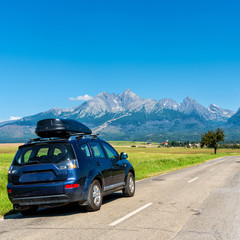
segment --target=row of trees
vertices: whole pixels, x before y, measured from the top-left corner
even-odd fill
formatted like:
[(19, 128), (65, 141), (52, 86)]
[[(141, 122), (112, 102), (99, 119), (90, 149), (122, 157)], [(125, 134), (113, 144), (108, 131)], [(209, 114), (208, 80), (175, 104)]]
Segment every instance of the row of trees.
[(185, 142), (177, 141), (168, 141), (168, 147), (189, 147), (187, 146), (198, 144), (198, 142), (194, 141), (183, 141)]
[(221, 144), (220, 143), (219, 148), (226, 149), (240, 149), (240, 144), (234, 143), (230, 144)]
[[(218, 147), (219, 148), (233, 148), (240, 149), (240, 144), (223, 144), (224, 142), (224, 138), (226, 135), (224, 134), (224, 130), (220, 128), (217, 128), (216, 131), (211, 130), (206, 133), (201, 135), (201, 138), (200, 147), (204, 148), (202, 147), (214, 148), (214, 152), (216, 155)], [(173, 147), (190, 147), (199, 146), (198, 142), (192, 141), (193, 142), (187, 141), (183, 142), (179, 141), (167, 141), (165, 144), (165, 142), (158, 146)]]
[[(211, 130), (206, 133), (201, 135), (201, 140), (200, 145), (203, 149), (204, 146), (211, 148), (215, 148), (214, 149), (215, 154), (216, 154), (221, 142), (224, 142), (224, 139), (225, 135), (223, 130), (219, 128), (217, 128), (216, 131)], [(188, 147), (191, 145), (193, 146), (198, 143), (197, 142), (193, 142), (187, 141), (183, 142), (179, 141), (168, 141), (167, 147)], [(240, 145), (234, 144), (236, 145), (232, 145), (231, 148), (233, 147), (236, 148), (240, 148)], [(231, 146), (227, 145), (222, 144), (221, 147), (229, 147)]]

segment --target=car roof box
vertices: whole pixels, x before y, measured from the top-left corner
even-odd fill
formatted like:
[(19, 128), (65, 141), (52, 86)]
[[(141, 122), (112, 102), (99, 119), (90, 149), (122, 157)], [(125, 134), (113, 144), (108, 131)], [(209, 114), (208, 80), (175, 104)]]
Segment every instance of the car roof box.
[(71, 135), (78, 134), (91, 134), (92, 132), (87, 126), (75, 120), (69, 119), (46, 119), (38, 121), (35, 131), (35, 132), (38, 136), (42, 138), (57, 137), (67, 137)]

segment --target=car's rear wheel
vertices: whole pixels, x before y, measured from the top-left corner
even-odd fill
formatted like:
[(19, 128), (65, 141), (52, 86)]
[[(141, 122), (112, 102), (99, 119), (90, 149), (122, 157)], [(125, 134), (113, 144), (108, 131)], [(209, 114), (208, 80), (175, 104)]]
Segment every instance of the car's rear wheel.
[(98, 180), (94, 180), (92, 184), (91, 185), (90, 190), (88, 196), (88, 205), (86, 206), (86, 210), (89, 211), (96, 211), (100, 209), (102, 204), (102, 198), (103, 198), (101, 185), (100, 184)]
[(123, 190), (123, 195), (127, 197), (132, 197), (134, 195), (135, 191), (135, 179), (132, 173), (130, 171), (127, 176), (126, 185), (124, 189)]
[(33, 215), (37, 213), (38, 207), (36, 206), (32, 206), (27, 209), (25, 210), (20, 210), (20, 213), (24, 216), (26, 216)]

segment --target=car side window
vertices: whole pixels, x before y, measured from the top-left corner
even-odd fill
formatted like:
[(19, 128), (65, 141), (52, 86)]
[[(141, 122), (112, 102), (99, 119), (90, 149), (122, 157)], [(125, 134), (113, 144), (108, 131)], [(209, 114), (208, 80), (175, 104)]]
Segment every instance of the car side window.
[(108, 158), (113, 159), (119, 159), (118, 154), (112, 147), (107, 144), (103, 143), (102, 144), (102, 145), (107, 154)]
[(87, 144), (82, 144), (78, 146), (80, 147), (80, 148), (85, 155), (86, 157), (90, 157), (91, 156), (90, 151)]
[(93, 156), (96, 158), (105, 158), (104, 152), (103, 151), (99, 143), (97, 142), (89, 142), (90, 147), (92, 151)]
[(19, 163), (24, 163), (28, 162), (29, 159), (32, 153), (32, 150), (28, 150), (25, 154), (22, 155), (22, 160), (24, 161), (19, 161)]
[(42, 148), (38, 151), (37, 156), (37, 157), (46, 156), (48, 155), (48, 152), (49, 148), (47, 147), (43, 148)]
[(59, 154), (63, 153), (62, 152), (59, 148), (54, 148), (54, 150), (53, 155), (56, 156)]

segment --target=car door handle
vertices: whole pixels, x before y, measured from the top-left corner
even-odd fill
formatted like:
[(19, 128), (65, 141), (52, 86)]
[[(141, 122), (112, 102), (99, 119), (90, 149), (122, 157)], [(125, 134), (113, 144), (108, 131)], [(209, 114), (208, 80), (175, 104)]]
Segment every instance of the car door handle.
[(98, 162), (95, 164), (98, 166), (102, 165)]

